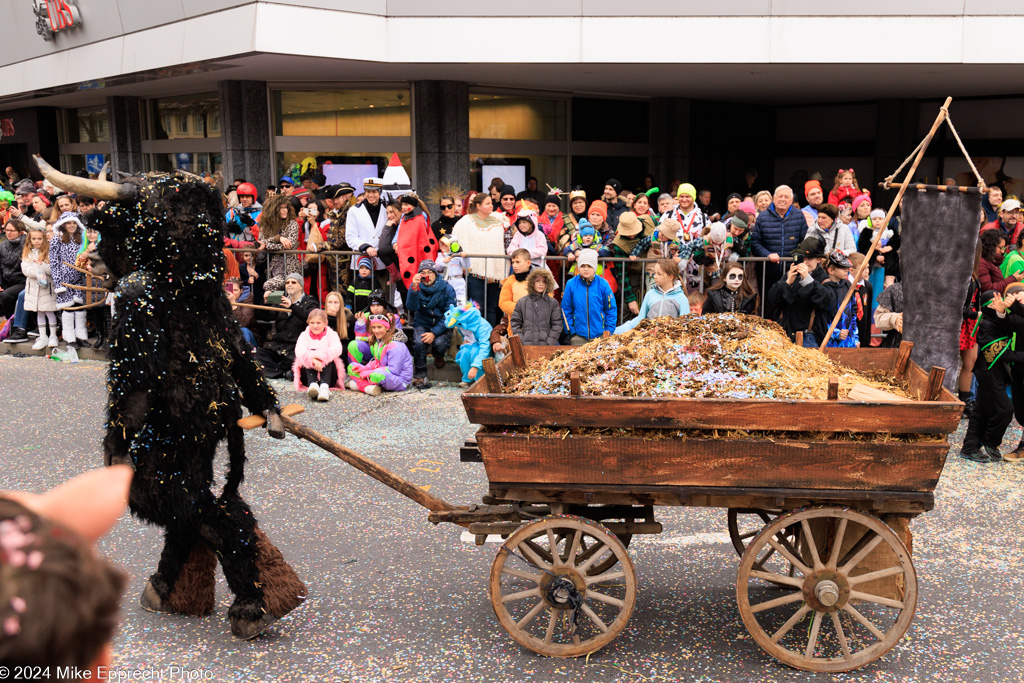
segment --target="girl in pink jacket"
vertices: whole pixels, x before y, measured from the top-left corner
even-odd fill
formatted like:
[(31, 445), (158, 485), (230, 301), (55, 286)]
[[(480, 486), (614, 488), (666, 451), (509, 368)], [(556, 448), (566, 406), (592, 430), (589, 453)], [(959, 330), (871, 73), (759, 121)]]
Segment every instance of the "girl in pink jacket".
[(341, 357), (344, 349), (338, 334), (328, 326), (328, 315), (321, 309), (313, 309), (307, 319), (307, 328), (298, 338), (295, 348), (295, 362), (293, 366), (294, 382), (296, 391), (306, 391), (310, 399), (325, 402), (330, 400), (330, 388), (342, 388), (340, 382), (344, 369)]

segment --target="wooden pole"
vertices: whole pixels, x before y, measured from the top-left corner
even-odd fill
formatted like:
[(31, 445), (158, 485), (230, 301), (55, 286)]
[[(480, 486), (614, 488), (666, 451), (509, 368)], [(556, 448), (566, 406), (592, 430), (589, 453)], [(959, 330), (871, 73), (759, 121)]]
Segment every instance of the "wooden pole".
[[(294, 408), (302, 408), (296, 405), (284, 407), (281, 411), (282, 423), (287, 431), (320, 447), (364, 473), (418, 503), (432, 512), (460, 509), (431, 495), (424, 490), (364, 457), (292, 419), (288, 414), (296, 414)], [(237, 421), (240, 426), (249, 429), (261, 426), (266, 422), (262, 415), (254, 415)]]
[(574, 370), (570, 372), (569, 376), (570, 386), (570, 395), (575, 396), (581, 396), (581, 384), (579, 372)]
[(933, 401), (937, 400), (941, 393), (945, 372), (945, 368), (936, 366), (932, 366), (928, 376), (928, 382), (926, 392), (922, 400), (929, 401)]
[(522, 368), (526, 366), (525, 354), (521, 338), (517, 335), (513, 334), (508, 337), (511, 355), (513, 360), (513, 364), (518, 368)]
[(804, 337), (804, 331), (797, 331), (795, 334), (795, 344), (799, 347), (803, 347)]
[(901, 341), (898, 352), (894, 369), (894, 375), (897, 380), (904, 379), (909, 363), (910, 357), (914, 346), (913, 342), (905, 341)]
[(99, 301), (80, 306), (70, 307), (65, 308), (60, 310), (67, 311), (73, 311), (90, 309), (95, 308), (106, 305), (106, 301), (104, 300)]
[(838, 378), (833, 377), (829, 377), (828, 381), (827, 400), (838, 400), (839, 386), (839, 382)]
[(101, 293), (108, 294), (112, 293), (111, 290), (103, 288), (77, 285), (66, 283), (60, 283), (64, 286), (78, 291), (93, 292), (97, 292)]
[(947, 97), (924, 141), (911, 167), (907, 173), (905, 182), (901, 184), (898, 193), (886, 215), (881, 226), (876, 227), (873, 240), (864, 260), (854, 275), (853, 282), (837, 311), (826, 333), (820, 343), (819, 350), (824, 351), (840, 319), (856, 288), (856, 283), (861, 279), (864, 269), (869, 267), (873, 256), (881, 241), (883, 233), (899, 204), (931, 141), (939, 127), (948, 115), (948, 109), (953, 97)]
[(489, 393), (494, 394), (502, 394), (503, 392), (500, 379), (495, 362), (493, 358), (487, 358), (483, 360), (482, 364), (488, 388)]
[(273, 307), (251, 304), (234, 302), (231, 306), (235, 306), (259, 310), (269, 311), (279, 313), (290, 313), (290, 308)]
[(957, 186), (939, 185), (920, 183), (914, 183), (910, 184), (904, 183), (892, 183), (886, 188), (885, 183), (878, 183), (879, 186), (886, 189), (907, 187), (908, 189), (925, 190), (930, 190), (942, 192), (957, 192), (965, 194), (972, 194), (987, 193), (988, 189), (987, 187), (983, 189), (976, 186)]

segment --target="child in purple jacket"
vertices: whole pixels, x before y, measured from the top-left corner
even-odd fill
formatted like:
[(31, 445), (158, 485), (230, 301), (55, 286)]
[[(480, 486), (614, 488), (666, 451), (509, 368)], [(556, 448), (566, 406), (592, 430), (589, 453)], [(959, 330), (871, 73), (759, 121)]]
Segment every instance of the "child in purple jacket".
[[(356, 325), (356, 339), (349, 344), (348, 350), (352, 361), (348, 369), (348, 379), (345, 385), (348, 389), (376, 396), (381, 394), (383, 390), (392, 391), (404, 391), (409, 387), (413, 374), (413, 363), (411, 355), (405, 344), (395, 341), (390, 317), (385, 314), (369, 314), (365, 323), (360, 319)], [(366, 324), (369, 324), (369, 335), (366, 334)]]

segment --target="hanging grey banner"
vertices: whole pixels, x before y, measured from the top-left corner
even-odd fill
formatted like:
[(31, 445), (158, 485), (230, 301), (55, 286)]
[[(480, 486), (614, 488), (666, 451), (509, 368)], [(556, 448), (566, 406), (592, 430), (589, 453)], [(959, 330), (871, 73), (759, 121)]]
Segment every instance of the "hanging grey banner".
[(903, 198), (900, 261), (905, 304), (903, 339), (915, 343), (911, 359), (926, 372), (933, 366), (946, 368), (944, 386), (955, 394), (960, 363), (959, 342), (963, 306), (972, 272), (980, 225), (981, 194), (909, 190)]

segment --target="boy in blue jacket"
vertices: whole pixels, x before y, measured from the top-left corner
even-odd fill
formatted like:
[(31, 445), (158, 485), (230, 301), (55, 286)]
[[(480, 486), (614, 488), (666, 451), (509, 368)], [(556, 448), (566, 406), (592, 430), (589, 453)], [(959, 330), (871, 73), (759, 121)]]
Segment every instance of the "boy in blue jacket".
[(411, 316), (414, 329), (413, 346), (414, 370), (412, 386), (424, 386), (427, 375), (427, 353), (432, 353), (436, 368), (443, 368), (445, 364), (444, 357), (451, 343), (450, 331), (445, 324), (445, 315), (449, 308), (456, 305), (456, 295), (452, 286), (445, 281), (438, 278), (433, 260), (425, 259), (420, 262), (418, 272), (412, 279), (405, 308)]
[(598, 337), (609, 336), (615, 329), (617, 321), (617, 307), (610, 285), (602, 278), (597, 276), (597, 252), (592, 249), (583, 249), (579, 254), (577, 261), (577, 275), (568, 282), (562, 298), (562, 308), (566, 318), (568, 332), (572, 335), (571, 345), (580, 346)]

